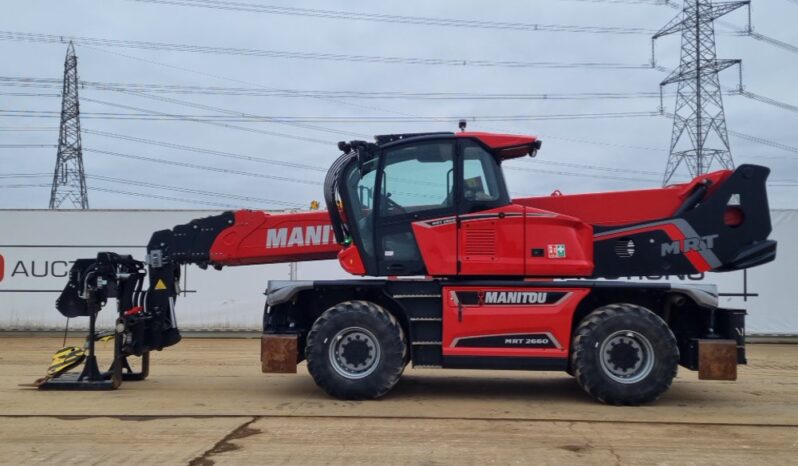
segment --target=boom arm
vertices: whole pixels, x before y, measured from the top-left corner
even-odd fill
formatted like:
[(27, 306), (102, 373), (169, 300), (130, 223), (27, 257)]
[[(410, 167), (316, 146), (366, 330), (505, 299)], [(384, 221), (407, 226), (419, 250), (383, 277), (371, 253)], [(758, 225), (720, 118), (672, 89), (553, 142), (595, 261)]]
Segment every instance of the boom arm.
[(327, 211), (316, 211), (276, 214), (259, 211), (241, 210), (195, 220), (172, 229), (155, 232), (148, 243), (146, 265), (149, 270), (149, 288), (143, 292), (145, 263), (126, 256), (108, 252), (99, 253), (96, 259), (83, 259), (76, 261), (70, 272), (69, 281), (56, 303), (58, 310), (67, 317), (87, 316), (97, 312), (109, 298), (116, 298), (124, 304), (125, 334), (122, 350), (125, 355), (138, 355), (172, 345), (181, 340), (174, 313), (175, 300), (179, 291), (180, 265), (195, 264), (203, 268), (210, 266), (219, 269), (226, 266), (334, 259), (341, 248), (335, 241)]
[(225, 266), (334, 259), (341, 248), (335, 241), (327, 212), (316, 211), (276, 214), (261, 211), (241, 210), (192, 221), (186, 224), (154, 233), (147, 247), (151, 266), (164, 259), (179, 264), (196, 264), (203, 268), (211, 265), (218, 269)]

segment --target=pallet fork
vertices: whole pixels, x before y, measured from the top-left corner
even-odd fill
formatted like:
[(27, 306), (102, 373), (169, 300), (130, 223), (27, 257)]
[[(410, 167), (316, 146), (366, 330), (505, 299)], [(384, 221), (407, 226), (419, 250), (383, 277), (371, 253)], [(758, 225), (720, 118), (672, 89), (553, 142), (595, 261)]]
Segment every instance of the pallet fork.
[[(39, 390), (113, 390), (119, 388), (123, 381), (138, 381), (145, 380), (149, 374), (149, 368), (150, 356), (148, 351), (141, 355), (141, 366), (138, 371), (134, 371), (127, 356), (122, 353), (122, 334), (116, 331), (110, 335), (114, 342), (114, 351), (111, 364), (107, 371), (100, 371), (95, 352), (96, 341), (102, 341), (106, 336), (95, 333), (96, 313), (90, 316), (90, 329), (86, 339), (86, 349), (81, 351), (74, 361), (54, 370), (48, 370), (48, 375), (38, 381), (35, 385)], [(82, 364), (81, 372), (66, 372), (70, 369)], [(55, 366), (55, 362), (51, 367)]]

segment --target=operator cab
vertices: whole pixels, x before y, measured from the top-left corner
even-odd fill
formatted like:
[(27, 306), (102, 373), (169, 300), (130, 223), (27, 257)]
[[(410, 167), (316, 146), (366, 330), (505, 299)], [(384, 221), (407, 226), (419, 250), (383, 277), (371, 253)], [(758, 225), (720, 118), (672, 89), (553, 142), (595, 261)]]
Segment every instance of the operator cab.
[(421, 253), (417, 236), (418, 228), (451, 225), (452, 235), (442, 242), (456, 243), (455, 226), (458, 216), (509, 206), (511, 201), (500, 166), (502, 160), (535, 154), (542, 143), (533, 137), (471, 132), (385, 135), (375, 137), (376, 143), (357, 141), (338, 143), (344, 154), (332, 165), (325, 182), (325, 197), (337, 242), (345, 246), (339, 257), (345, 269), (354, 274), (377, 276), (405, 276), (430, 274), (425, 260), (449, 264), (443, 268), (456, 275), (457, 249), (432, 246)]

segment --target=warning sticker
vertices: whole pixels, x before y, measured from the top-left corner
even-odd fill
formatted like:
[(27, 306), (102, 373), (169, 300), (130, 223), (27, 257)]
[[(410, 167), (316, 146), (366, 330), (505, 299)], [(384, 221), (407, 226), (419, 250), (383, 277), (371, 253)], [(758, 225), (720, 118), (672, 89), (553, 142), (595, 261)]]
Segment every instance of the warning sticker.
[(159, 279), (156, 284), (155, 287), (156, 290), (166, 290), (167, 288), (165, 284), (162, 279)]
[(563, 244), (549, 244), (547, 247), (548, 258), (556, 259), (559, 258), (566, 258), (566, 246)]

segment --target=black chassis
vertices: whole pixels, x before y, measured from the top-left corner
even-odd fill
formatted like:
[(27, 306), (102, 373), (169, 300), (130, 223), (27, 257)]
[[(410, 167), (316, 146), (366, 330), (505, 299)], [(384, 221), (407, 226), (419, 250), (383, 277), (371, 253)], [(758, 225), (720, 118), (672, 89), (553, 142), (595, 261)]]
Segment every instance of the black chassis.
[(591, 292), (578, 305), (571, 324), (572, 332), (584, 317), (600, 306), (613, 303), (632, 303), (648, 308), (664, 319), (676, 336), (680, 353), (680, 364), (691, 370), (698, 370), (698, 341), (702, 339), (736, 340), (738, 364), (746, 364), (745, 343), (745, 310), (719, 308), (715, 285), (704, 285), (593, 280), (572, 280), (554, 281), (421, 279), (413, 280), (355, 279), (329, 281), (270, 281), (266, 292), (267, 300), (263, 318), (263, 335), (296, 335), (298, 340), (297, 362), (304, 360), (307, 334), (318, 317), (333, 305), (350, 300), (364, 300), (373, 302), (385, 308), (399, 320), (408, 338), (410, 359), (414, 366), (489, 369), (567, 370), (569, 361), (537, 358), (472, 358), (466, 360), (442, 356), (442, 286), (449, 286), (590, 288)]

